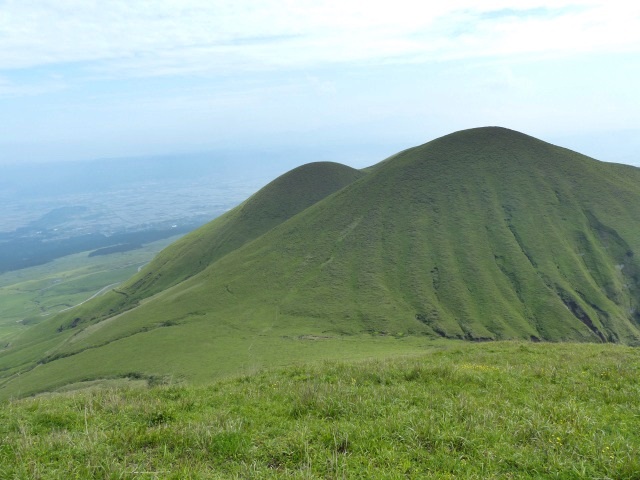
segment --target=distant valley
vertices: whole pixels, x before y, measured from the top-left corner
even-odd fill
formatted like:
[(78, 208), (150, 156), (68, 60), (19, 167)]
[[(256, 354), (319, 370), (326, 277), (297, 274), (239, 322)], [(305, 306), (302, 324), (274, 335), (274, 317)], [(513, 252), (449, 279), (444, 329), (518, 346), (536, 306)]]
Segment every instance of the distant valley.
[(269, 180), (270, 176), (279, 171), (277, 167), (259, 158), (251, 164), (250, 173), (231, 162), (212, 155), (102, 160), (95, 161), (0, 167), (0, 200), (3, 205), (3, 215), (0, 219), (0, 273), (39, 265), (70, 254), (95, 250), (97, 254), (128, 250), (155, 241), (191, 231), (235, 206)]
[(59, 312), (83, 303), (92, 297), (103, 294), (132, 275), (172, 241), (231, 209), (281, 171), (286, 163), (271, 154), (255, 152), (250, 157), (224, 152), (209, 154), (68, 162), (0, 166), (0, 201), (4, 207), (0, 219), (0, 342)]
[[(237, 206), (171, 244), (126, 281), (96, 297), (42, 321), (0, 346), (0, 397), (30, 394), (99, 379), (143, 379), (151, 383), (176, 380), (204, 384), (215, 378), (304, 361), (418, 351), (437, 338), (479, 342), (503, 340), (640, 344), (640, 168), (605, 163), (506, 128), (486, 127), (457, 132), (408, 149), (362, 170), (331, 162), (309, 162), (279, 176)], [(127, 248), (124, 241), (107, 248)]]

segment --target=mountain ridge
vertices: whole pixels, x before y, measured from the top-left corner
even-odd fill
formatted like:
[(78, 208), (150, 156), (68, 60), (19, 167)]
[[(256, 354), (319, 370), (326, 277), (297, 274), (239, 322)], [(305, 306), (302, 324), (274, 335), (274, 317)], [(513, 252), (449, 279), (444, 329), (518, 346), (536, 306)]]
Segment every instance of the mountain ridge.
[[(152, 279), (151, 283), (158, 282), (157, 277), (162, 276), (168, 262), (169, 273), (163, 276), (175, 277), (168, 284), (161, 281), (159, 285), (146, 285), (144, 274), (137, 277), (122, 288), (123, 292), (141, 290), (148, 296), (194, 275), (219, 258), (266, 232), (275, 226), (359, 178), (363, 175), (360, 171), (334, 162), (313, 162), (298, 167), (278, 177), (238, 206), (192, 234), (186, 236), (156, 258), (151, 266), (146, 271), (159, 270), (156, 279)], [(191, 269), (184, 274), (174, 260), (176, 256), (189, 258), (180, 260)]]
[[(328, 338), (326, 345), (341, 339), (360, 336), (426, 339), (442, 337), (480, 341), (504, 339), (640, 343), (640, 213), (640, 169), (604, 163), (506, 128), (484, 127), (454, 133), (403, 151), (361, 172), (334, 166), (341, 186), (274, 222), (248, 241), (235, 243), (225, 254), (207, 259), (203, 268), (177, 282), (170, 278), (166, 288), (136, 296), (136, 279), (114, 293), (35, 329), (22, 348), (31, 348), (31, 356), (14, 371), (38, 361), (57, 379), (78, 376), (61, 372), (75, 357), (95, 366), (79, 370), (85, 375), (97, 377), (110, 372), (144, 371), (156, 374), (174, 370), (191, 379), (198, 375), (175, 365), (184, 363), (185, 347), (215, 363), (231, 353), (246, 362), (258, 355), (256, 345), (264, 343), (263, 358), (271, 358), (273, 348), (284, 356), (303, 347), (288, 338)], [(107, 368), (99, 359), (136, 347), (144, 349), (144, 355), (123, 354)], [(252, 208), (258, 213), (267, 202), (256, 193)], [(0, 365), (7, 364), (12, 352), (1, 352)], [(117, 296), (134, 300), (113, 308)], [(152, 263), (137, 279), (154, 273)], [(289, 186), (275, 196), (284, 199)], [(153, 360), (154, 355), (165, 355), (163, 361)], [(322, 359), (322, 348), (313, 353)]]

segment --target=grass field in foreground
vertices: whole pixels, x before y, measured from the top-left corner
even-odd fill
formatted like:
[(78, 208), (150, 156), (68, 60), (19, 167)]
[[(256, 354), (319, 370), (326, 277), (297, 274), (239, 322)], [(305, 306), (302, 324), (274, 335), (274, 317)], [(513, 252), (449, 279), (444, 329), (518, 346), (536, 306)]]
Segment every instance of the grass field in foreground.
[(445, 348), (426, 354), (360, 362), (328, 362), (259, 372), (198, 387), (175, 385), (146, 388), (100, 388), (44, 396), (0, 404), (0, 478), (464, 478), (640, 478), (640, 351), (629, 347), (586, 344), (472, 343), (451, 342)]

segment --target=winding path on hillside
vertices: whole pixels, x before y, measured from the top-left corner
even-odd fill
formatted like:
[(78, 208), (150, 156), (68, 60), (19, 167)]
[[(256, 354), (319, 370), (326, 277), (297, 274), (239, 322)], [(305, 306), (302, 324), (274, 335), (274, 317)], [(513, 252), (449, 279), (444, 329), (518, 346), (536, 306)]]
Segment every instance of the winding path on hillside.
[(111, 284), (104, 287), (90, 297), (83, 301), (77, 304), (59, 311), (58, 313), (64, 312), (74, 308), (83, 304), (93, 299), (94, 298), (103, 294), (110, 289), (115, 287), (121, 283), (122, 282), (118, 282)]

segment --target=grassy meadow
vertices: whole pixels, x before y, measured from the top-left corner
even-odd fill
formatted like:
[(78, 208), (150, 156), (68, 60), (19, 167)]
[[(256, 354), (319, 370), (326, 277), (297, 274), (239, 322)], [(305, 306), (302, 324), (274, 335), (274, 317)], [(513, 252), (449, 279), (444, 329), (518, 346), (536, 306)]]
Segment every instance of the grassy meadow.
[(307, 164), (282, 175), (237, 207), (171, 245), (125, 283), (84, 304), (46, 319), (7, 341), (0, 342), (0, 400), (31, 395), (80, 382), (112, 378), (176, 379), (202, 385), (229, 375), (320, 360), (349, 360), (419, 352), (434, 339), (553, 341), (640, 344), (640, 169), (604, 163), (504, 128), (483, 128), (457, 132), (407, 150), (364, 171), (329, 162)]
[(0, 403), (0, 478), (117, 478), (121, 479), (188, 478), (585, 478), (638, 479), (640, 470), (640, 350), (611, 345), (508, 342), (470, 343), (441, 340), (427, 353), (361, 361), (328, 361), (260, 371), (199, 386), (175, 384), (146, 387), (143, 382), (88, 384), (80, 390)]
[(174, 237), (148, 244), (142, 248), (132, 251), (103, 256), (89, 257), (87, 252), (67, 256), (42, 265), (0, 274), (0, 341), (5, 340), (48, 317), (85, 301), (105, 287), (123, 282), (136, 273), (141, 266), (148, 262), (161, 250), (178, 238)]
[(640, 208), (640, 170), (597, 161), (506, 129), (487, 128), (459, 132), (403, 152), (362, 172), (333, 163), (307, 164), (280, 177), (234, 209), (168, 247), (147, 266), (136, 271), (157, 249), (90, 258), (70, 257), (40, 268), (0, 277), (0, 479), (331, 478), (543, 478), (640, 479), (640, 350), (629, 345), (640, 345)]

